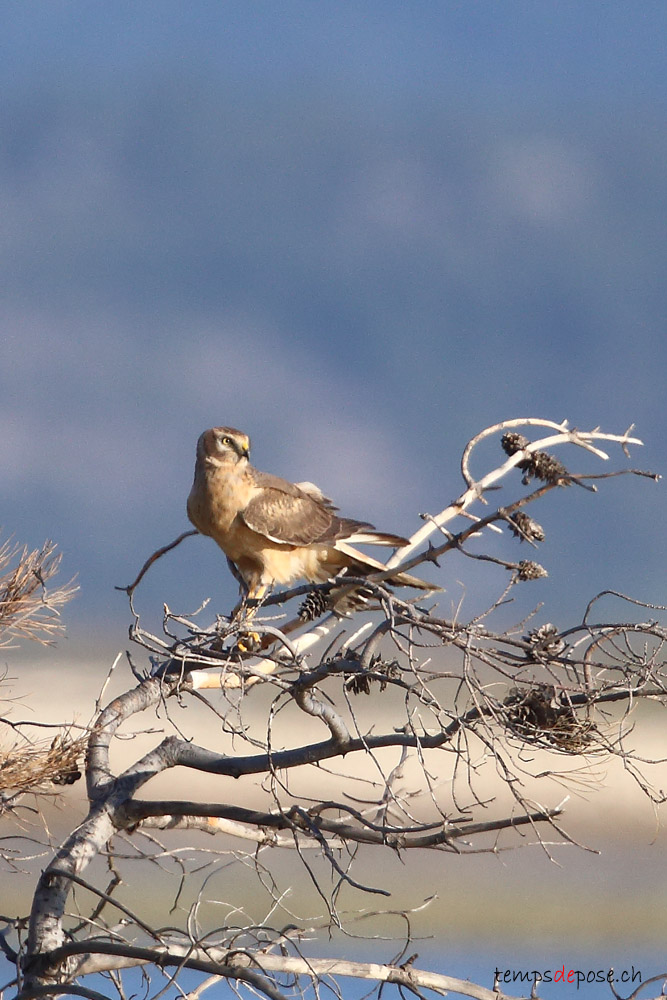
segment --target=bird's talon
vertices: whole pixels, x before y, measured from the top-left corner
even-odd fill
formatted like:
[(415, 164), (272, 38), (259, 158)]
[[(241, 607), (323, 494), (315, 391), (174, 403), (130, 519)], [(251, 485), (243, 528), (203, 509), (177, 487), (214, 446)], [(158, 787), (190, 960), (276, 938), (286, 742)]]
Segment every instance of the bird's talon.
[(258, 632), (247, 632), (239, 635), (235, 647), (235, 651), (242, 653), (252, 653), (258, 650), (261, 645), (261, 638)]

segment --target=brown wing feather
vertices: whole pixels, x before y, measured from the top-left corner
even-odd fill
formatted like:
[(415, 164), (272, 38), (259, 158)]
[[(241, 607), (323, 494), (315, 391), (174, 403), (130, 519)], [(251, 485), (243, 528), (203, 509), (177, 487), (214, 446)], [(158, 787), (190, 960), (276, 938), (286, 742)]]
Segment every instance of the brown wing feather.
[(287, 544), (304, 546), (316, 543), (332, 543), (338, 539), (348, 537), (356, 531), (373, 529), (372, 524), (336, 516), (330, 500), (318, 494), (312, 489), (305, 491), (295, 484), (272, 475), (252, 469), (254, 483), (261, 488), (261, 493), (251, 499), (241, 514), (246, 525), (253, 530), (273, 540)]
[(308, 545), (319, 540), (330, 531), (334, 515), (327, 507), (292, 483), (279, 477), (252, 469), (253, 482), (262, 491), (252, 498), (240, 514), (249, 528), (275, 541), (293, 545)]
[(277, 489), (265, 488), (261, 493), (252, 499), (241, 513), (244, 522), (250, 529), (275, 541), (292, 545), (303, 546), (323, 539), (331, 528), (332, 514), (305, 495), (300, 497), (288, 494)]

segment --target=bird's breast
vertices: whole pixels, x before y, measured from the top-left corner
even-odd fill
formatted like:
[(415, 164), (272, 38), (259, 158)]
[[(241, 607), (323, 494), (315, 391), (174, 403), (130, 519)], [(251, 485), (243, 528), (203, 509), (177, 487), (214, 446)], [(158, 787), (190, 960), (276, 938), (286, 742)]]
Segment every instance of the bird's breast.
[(231, 531), (238, 515), (245, 507), (252, 496), (253, 488), (244, 476), (219, 469), (205, 470), (197, 469), (192, 489), (188, 498), (187, 509), (189, 519), (201, 533), (213, 537), (226, 551), (225, 540)]

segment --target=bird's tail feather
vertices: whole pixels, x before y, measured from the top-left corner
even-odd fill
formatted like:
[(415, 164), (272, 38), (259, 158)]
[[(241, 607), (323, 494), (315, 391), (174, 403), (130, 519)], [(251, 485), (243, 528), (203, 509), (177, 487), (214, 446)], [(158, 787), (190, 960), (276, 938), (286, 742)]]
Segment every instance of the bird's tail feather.
[(408, 544), (408, 539), (398, 535), (390, 533), (381, 532), (373, 530), (359, 530), (345, 537), (344, 541), (359, 544), (378, 545), (399, 548)]
[(407, 539), (394, 533), (379, 531), (369, 522), (364, 522), (349, 518), (338, 518), (336, 528), (337, 540), (347, 543), (377, 545), (399, 548), (409, 543)]
[[(350, 566), (354, 569), (357, 565), (365, 575), (370, 572), (384, 572), (387, 568), (384, 564), (361, 552), (349, 544), (350, 539), (336, 541), (335, 548), (351, 560)], [(406, 586), (428, 591), (439, 591), (443, 588), (406, 573), (399, 572), (386, 579), (388, 584), (396, 586)], [(356, 535), (354, 541), (362, 541)], [(384, 536), (396, 538), (398, 536)], [(384, 544), (395, 544), (385, 542)]]

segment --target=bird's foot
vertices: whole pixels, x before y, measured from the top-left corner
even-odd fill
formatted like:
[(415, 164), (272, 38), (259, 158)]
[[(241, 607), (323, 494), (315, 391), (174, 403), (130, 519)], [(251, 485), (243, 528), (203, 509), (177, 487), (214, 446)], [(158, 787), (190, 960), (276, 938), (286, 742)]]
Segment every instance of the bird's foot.
[(233, 651), (243, 654), (249, 654), (257, 652), (261, 647), (261, 637), (259, 633), (252, 631), (248, 632), (243, 632), (238, 635)]

